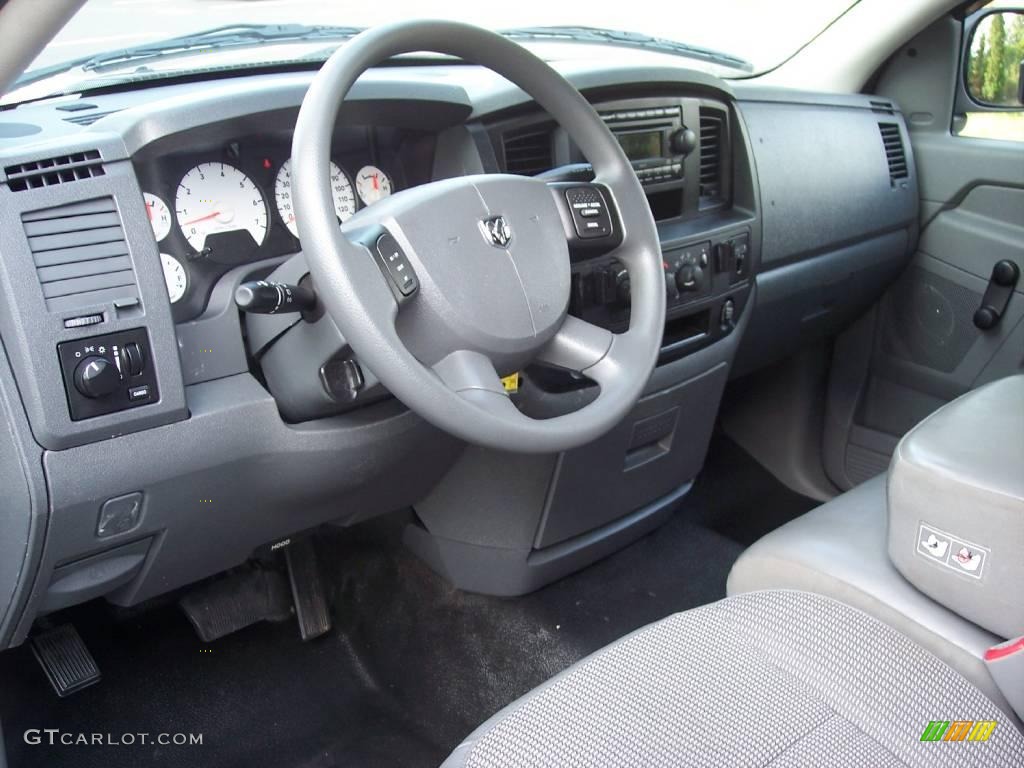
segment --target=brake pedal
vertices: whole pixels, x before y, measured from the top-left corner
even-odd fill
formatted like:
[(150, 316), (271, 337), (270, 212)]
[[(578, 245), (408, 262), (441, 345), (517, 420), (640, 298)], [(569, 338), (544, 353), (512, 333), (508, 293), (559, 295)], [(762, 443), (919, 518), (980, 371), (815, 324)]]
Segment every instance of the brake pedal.
[(285, 555), (296, 615), (298, 620), (301, 636), (304, 641), (318, 637), (330, 631), (332, 624), (324, 581), (321, 576), (312, 539), (307, 537), (292, 542), (285, 549)]
[(38, 661), (57, 695), (63, 698), (98, 682), (101, 678), (100, 670), (74, 625), (68, 623), (43, 632), (33, 637), (30, 642), (31, 650)]

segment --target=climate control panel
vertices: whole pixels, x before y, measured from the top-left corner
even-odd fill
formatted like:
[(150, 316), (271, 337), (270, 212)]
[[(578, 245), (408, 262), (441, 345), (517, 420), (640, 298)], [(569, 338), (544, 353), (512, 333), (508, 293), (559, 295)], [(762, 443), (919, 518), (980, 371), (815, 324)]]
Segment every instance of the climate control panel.
[(77, 421), (156, 402), (159, 398), (155, 369), (151, 362), (149, 342), (146, 330), (139, 328), (120, 332), (90, 337), (58, 344), (58, 353), (71, 420)]
[[(666, 328), (662, 351), (662, 360), (686, 354), (731, 333), (749, 293), (747, 278), (751, 276), (754, 265), (749, 228), (744, 228), (693, 241), (663, 246), (662, 259), (666, 300)], [(569, 313), (618, 333), (627, 328), (632, 300), (630, 275), (623, 264), (611, 257), (600, 257), (574, 263)]]

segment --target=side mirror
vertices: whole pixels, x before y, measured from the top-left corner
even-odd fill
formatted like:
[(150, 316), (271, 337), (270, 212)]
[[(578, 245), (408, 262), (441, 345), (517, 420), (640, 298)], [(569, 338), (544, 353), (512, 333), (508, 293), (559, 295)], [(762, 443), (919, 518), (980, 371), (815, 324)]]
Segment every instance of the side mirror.
[(967, 52), (965, 72), (966, 90), (971, 99), (980, 106), (998, 108), (1019, 108), (1024, 102), (1024, 12), (994, 10), (984, 14), (974, 26)]

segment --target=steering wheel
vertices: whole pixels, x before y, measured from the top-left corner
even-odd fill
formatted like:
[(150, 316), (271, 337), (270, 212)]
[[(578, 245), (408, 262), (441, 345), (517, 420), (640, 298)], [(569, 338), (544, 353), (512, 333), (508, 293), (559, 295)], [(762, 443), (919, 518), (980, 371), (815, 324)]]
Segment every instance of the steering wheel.
[[(590, 442), (620, 422), (638, 400), (656, 362), (664, 327), (665, 291), (659, 239), (643, 190), (617, 141), (582, 95), (552, 68), (524, 48), (499, 35), (471, 25), (440, 21), (411, 21), (369, 29), (336, 50), (315, 77), (299, 110), (292, 146), (293, 195), (303, 250), (319, 298), (358, 358), (404, 404), (436, 427), (472, 443), (506, 451), (536, 453), (566, 450)], [(593, 183), (551, 183), (535, 178), (501, 174), (475, 175), (439, 181), (402, 191), (361, 210), (339, 229), (329, 186), (331, 140), (339, 110), (353, 83), (365, 70), (395, 55), (421, 51), (449, 54), (489, 68), (523, 89), (562, 126), (594, 166)], [(619, 335), (567, 314), (570, 292), (570, 244), (607, 243), (630, 276), (632, 301), (629, 329)], [(504, 390), (499, 375), (515, 372), (534, 360), (584, 374), (600, 386), (598, 397), (575, 412), (546, 419), (532, 419), (518, 410)]]

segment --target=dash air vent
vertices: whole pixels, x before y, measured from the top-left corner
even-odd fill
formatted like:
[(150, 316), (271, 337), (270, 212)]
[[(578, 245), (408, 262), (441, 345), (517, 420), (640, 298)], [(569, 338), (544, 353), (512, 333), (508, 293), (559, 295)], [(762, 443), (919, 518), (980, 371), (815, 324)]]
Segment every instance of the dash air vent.
[(895, 123), (879, 123), (879, 128), (887, 160), (891, 185), (896, 186), (899, 180), (908, 178), (908, 169), (905, 151), (899, 125)]
[(138, 289), (119, 213), (111, 196), (24, 213), (21, 218), (47, 308), (51, 313), (76, 310), (126, 299), (138, 299)]
[(8, 187), (13, 191), (22, 191), (61, 184), (104, 175), (104, 171), (100, 155), (96, 149), (87, 151), (24, 163), (5, 167)]
[(725, 139), (726, 117), (724, 110), (712, 107), (702, 106), (700, 110), (700, 196), (702, 204), (713, 204), (723, 200), (723, 157), (725, 150)]
[(553, 163), (551, 130), (544, 129), (503, 136), (503, 145), (505, 160), (505, 168), (508, 173), (532, 176), (551, 169)]

